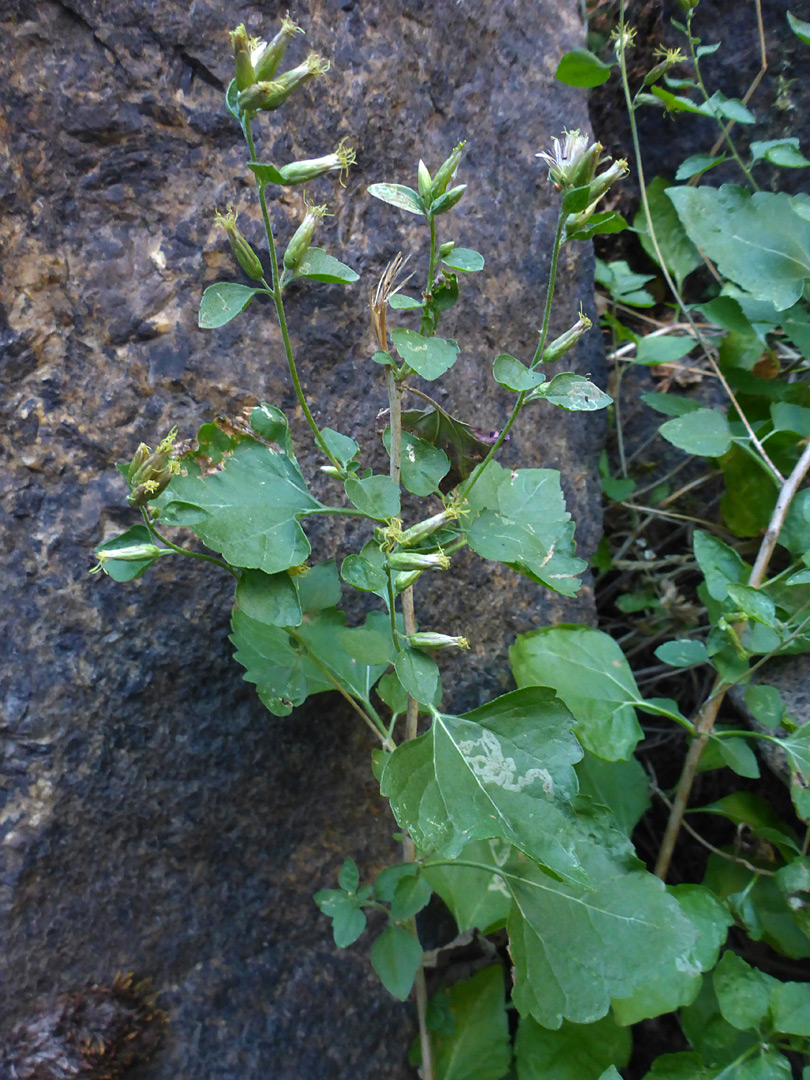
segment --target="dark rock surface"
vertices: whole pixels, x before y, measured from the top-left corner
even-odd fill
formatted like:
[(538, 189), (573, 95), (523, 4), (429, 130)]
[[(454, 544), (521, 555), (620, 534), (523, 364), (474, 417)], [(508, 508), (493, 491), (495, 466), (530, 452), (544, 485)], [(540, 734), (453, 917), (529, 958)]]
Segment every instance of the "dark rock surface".
[[(165, 1046), (138, 1074), (147, 1080), (403, 1078), (413, 1016), (383, 993), (369, 969), (365, 943), (338, 954), (310, 894), (331, 883), (346, 852), (370, 875), (390, 858), (392, 822), (370, 776), (366, 731), (327, 696), (283, 721), (267, 714), (238, 674), (227, 642), (231, 581), (217, 570), (173, 564), (125, 587), (87, 573), (94, 543), (134, 521), (113, 463), (178, 424), (183, 438), (217, 414), (232, 415), (261, 396), (284, 407), (306, 446), (270, 314), (256, 310), (213, 335), (196, 329), (196, 308), (203, 286), (236, 275), (212, 212), (233, 200), (248, 234), (259, 235), (237, 128), (223, 110), (222, 90), (231, 75), (226, 31), (240, 21), (269, 31), (286, 4), (129, 0), (5, 0), (0, 18), (4, 92), (0, 117), (2, 294), (2, 506), (4, 541), (2, 640), (3, 755), (0, 824), (0, 1015), (7, 1026), (27, 1014), (37, 998), (111, 981), (118, 970), (150, 976), (170, 1022)], [(365, 293), (399, 249), (425, 251), (415, 220), (368, 199), (363, 190), (373, 180), (413, 183), (419, 155), (435, 167), (461, 137), (470, 139), (461, 179), (471, 182), (453, 236), (487, 256), (487, 273), (472, 279), (447, 325), (464, 352), (439, 399), (477, 427), (498, 428), (511, 403), (490, 379), (492, 357), (502, 349), (525, 356), (537, 332), (556, 208), (535, 153), (564, 128), (586, 127), (585, 97), (552, 81), (558, 55), (582, 42), (574, 5), (480, 0), (389, 3), (310, 0), (290, 12), (308, 31), (307, 43), (333, 60), (331, 76), (275, 114), (282, 129), (262, 154), (280, 162), (327, 153), (344, 134), (357, 146), (359, 163), (344, 192), (322, 180), (315, 194), (337, 210), (323, 230), (323, 245), (355, 266), (363, 280), (352, 290), (317, 285), (290, 295), (290, 315), (303, 373), (316, 413), (372, 450), (375, 412), (386, 403), (370, 354)], [(550, 620), (590, 618), (591, 594), (569, 603), (483, 565), (463, 562), (463, 576), (419, 603), (442, 630), (467, 633), (476, 644), (472, 659), (446, 673), (454, 704), (473, 704), (510, 684), (503, 657), (513, 634)], [(595, 460), (603, 429), (599, 418), (537, 412), (526, 419), (508, 449), (515, 462), (560, 466), (584, 553), (595, 547), (599, 529)], [(577, 246), (563, 258), (556, 333), (573, 321), (581, 300), (591, 309), (590, 249)], [(273, 205), (285, 240), (300, 214), (300, 194), (284, 193)], [(594, 335), (572, 364), (603, 381), (598, 341)], [(305, 473), (319, 461), (302, 450)]]

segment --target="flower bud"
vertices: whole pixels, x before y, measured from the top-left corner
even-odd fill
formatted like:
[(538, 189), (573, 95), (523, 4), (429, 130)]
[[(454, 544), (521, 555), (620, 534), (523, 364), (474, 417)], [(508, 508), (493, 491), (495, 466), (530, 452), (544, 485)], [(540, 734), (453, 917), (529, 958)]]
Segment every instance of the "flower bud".
[(261, 262), (246, 239), (237, 226), (237, 216), (230, 205), (225, 215), (218, 213), (214, 216), (216, 223), (222, 227), (226, 233), (232, 251), (243, 270), (254, 280), (263, 280), (264, 272)]
[(467, 639), (463, 637), (453, 637), (439, 633), (427, 632), (418, 632), (408, 636), (408, 643), (414, 648), (438, 650), (452, 648), (469, 649), (470, 645)]
[(590, 201), (596, 202), (606, 194), (610, 187), (619, 180), (626, 176), (629, 171), (628, 163), (624, 158), (613, 162), (607, 170), (595, 177), (590, 184)]
[(455, 241), (449, 241), (442, 244), (439, 249), (439, 258), (443, 259), (450, 255), (455, 246)]
[(450, 521), (458, 518), (458, 513), (452, 506), (433, 516), (418, 523), (402, 533), (398, 537), (398, 542), (405, 548), (419, 543), (439, 530)]
[(428, 204), (431, 200), (431, 191), (432, 183), (430, 174), (423, 160), (420, 159), (418, 166), (418, 192), (421, 198)]
[(340, 480), (344, 479), (345, 473), (335, 466), (329, 465), (320, 465), (320, 471), (331, 478)]
[(266, 103), (276, 101), (282, 89), (281, 85), (275, 82), (259, 81), (239, 93), (237, 101), (240, 109), (244, 112), (253, 113), (266, 108), (274, 108), (278, 106)]
[(258, 82), (240, 94), (238, 100), (240, 108), (244, 111), (272, 111), (283, 105), (291, 93), (311, 78), (323, 76), (329, 70), (330, 62), (314, 52), (310, 52), (305, 62), (290, 70), (279, 75), (271, 82)]
[(123, 547), (98, 550), (94, 553), (99, 562), (89, 571), (96, 574), (100, 571), (108, 572), (105, 564), (112, 561), (129, 562), (138, 562), (157, 558), (164, 554), (171, 554), (171, 548), (160, 548), (153, 544), (147, 543), (142, 543)]
[(308, 206), (304, 220), (292, 237), (286, 249), (283, 259), (284, 267), (293, 272), (300, 264), (310, 245), (316, 227), (321, 218), (328, 212), (326, 206)]
[(129, 465), (127, 473), (127, 478), (130, 483), (134, 483), (134, 478), (150, 456), (151, 452), (150, 448), (144, 443), (140, 443)]
[(389, 569), (399, 571), (438, 569), (444, 570), (449, 568), (450, 560), (443, 552), (436, 552), (424, 554), (404, 551), (398, 551), (389, 555), (387, 561)]
[(285, 15), (280, 29), (268, 45), (263, 43), (253, 56), (252, 60), (255, 71), (255, 81), (267, 81), (272, 80), (284, 56), (288, 45), (292, 38), (299, 34), (304, 34), (304, 30), (293, 22), (289, 15)]
[(431, 204), (430, 209), (433, 216), (447, 211), (458, 203), (466, 190), (467, 185), (465, 184), (453, 187), (442, 195)]
[(162, 492), (171, 480), (180, 470), (179, 463), (171, 458), (173, 445), (178, 429), (174, 427), (158, 446), (155, 452), (151, 453), (145, 444), (140, 444), (128, 470), (127, 478), (131, 488), (127, 501), (131, 506), (143, 506)]
[(421, 576), (423, 570), (415, 570), (408, 572), (401, 572), (394, 575), (394, 586), (395, 594), (399, 595), (415, 584)]
[(250, 44), (244, 24), (240, 24), (236, 29), (230, 32), (231, 43), (235, 60), (235, 77), (238, 89), (242, 91), (251, 86), (256, 80), (251, 54)]
[(440, 167), (432, 181), (431, 190), (431, 199), (434, 200), (445, 193), (448, 185), (455, 175), (461, 159), (466, 142), (462, 140)]
[(343, 185), (348, 168), (356, 162), (356, 155), (354, 149), (344, 146), (345, 138), (340, 141), (334, 153), (320, 158), (294, 162), (282, 167), (279, 171), (285, 184), (292, 185), (307, 182), (331, 171), (341, 171), (340, 181)]
[(579, 339), (591, 328), (592, 322), (581, 310), (578, 320), (572, 327), (549, 344), (543, 351), (542, 358), (542, 363), (549, 363), (557, 360), (574, 346)]

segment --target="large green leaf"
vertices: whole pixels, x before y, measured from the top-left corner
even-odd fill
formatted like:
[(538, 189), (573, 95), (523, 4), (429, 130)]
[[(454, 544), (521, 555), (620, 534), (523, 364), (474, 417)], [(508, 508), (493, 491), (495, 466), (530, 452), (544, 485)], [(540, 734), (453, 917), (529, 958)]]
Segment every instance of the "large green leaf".
[(434, 1068), (436, 1080), (500, 1080), (508, 1072), (511, 1061), (511, 1050), (505, 996), (503, 968), (498, 964), (486, 968), (471, 977), (455, 983), (451, 988), (439, 991), (431, 1000), (431, 1006), (440, 1008), (442, 1012), (449, 1011), (453, 1019), (452, 1031), (433, 1034), (431, 1039), (434, 1053)]
[(412, 330), (399, 328), (391, 331), (391, 337), (397, 352), (404, 361), (423, 378), (430, 381), (437, 379), (454, 365), (460, 349), (456, 341), (437, 337), (425, 337)]
[(187, 475), (174, 477), (167, 491), (160, 521), (170, 525), (188, 526), (206, 545), (221, 553), (231, 565), (262, 570), (268, 574), (274, 574), (305, 562), (311, 548), (298, 519), (321, 504), (309, 493), (297, 464), (286, 454), (247, 438), (237, 446), (219, 471), (204, 475), (197, 463), (189, 462)]
[(581, 757), (581, 750), (571, 732), (573, 717), (551, 691), (540, 687), (511, 693), (460, 717), (436, 712), (430, 732), (399, 747), (387, 760), (380, 791), (389, 798), (396, 820), (409, 831), (418, 847), (453, 859), (472, 841), (496, 837), (507, 841), (567, 880), (585, 881), (573, 849), (573, 818), (567, 806), (578, 788), (573, 763)]
[(374, 519), (383, 521), (398, 515), (400, 511), (400, 491), (396, 484), (387, 475), (374, 475), (363, 479), (351, 477), (345, 481), (345, 489), (347, 497), (361, 512)]
[(443, 485), (444, 490), (450, 489), (469, 476), (474, 467), (484, 459), (494, 440), (490, 435), (473, 428), (442, 410), (432, 408), (427, 410), (405, 410), (402, 415), (403, 431), (411, 432), (445, 453), (451, 462), (451, 470)]
[(668, 977), (686, 965), (697, 935), (696, 930), (658, 878), (641, 871), (627, 872), (626, 865), (611, 864), (596, 847), (596, 860), (586, 860), (585, 867), (593, 879), (602, 878), (593, 892), (555, 882), (535, 865), (528, 863), (501, 872), (514, 901), (507, 926), (515, 975), (513, 1000), (522, 1015), (530, 1015), (546, 1028), (559, 1028), (563, 1019), (582, 1024), (598, 1021), (607, 1013), (612, 998), (629, 998), (638, 987)]
[(603, 62), (593, 53), (588, 50), (580, 48), (564, 53), (555, 72), (555, 79), (567, 85), (586, 88), (591, 88), (601, 85), (609, 79), (611, 72), (611, 66)]
[[(255, 684), (260, 698), (269, 710), (277, 715), (285, 715), (311, 695), (340, 687), (351, 696), (368, 703), (371, 689), (387, 667), (387, 661), (375, 664), (359, 662), (353, 654), (367, 645), (362, 635), (370, 629), (381, 633), (380, 619), (387, 621), (381, 613), (371, 613), (364, 627), (350, 629), (345, 627), (345, 614), (334, 608), (309, 613), (307, 619), (295, 630), (262, 623), (246, 615), (239, 607), (233, 613), (231, 640), (235, 647), (235, 658), (246, 670), (245, 681)], [(353, 636), (358, 636), (357, 649), (354, 648)]]
[(588, 379), (573, 372), (561, 372), (553, 377), (550, 381), (537, 388), (530, 396), (529, 400), (543, 399), (560, 408), (570, 411), (595, 411), (607, 407), (614, 400)]
[[(511, 897), (499, 874), (467, 866), (450, 865), (426, 868), (424, 874), (433, 889), (446, 903), (456, 921), (459, 931), (476, 928), (486, 934), (505, 925), (511, 906)], [(460, 855), (462, 860), (500, 867), (506, 864), (514, 850), (508, 843), (497, 838), (474, 842), (464, 847)]]
[[(703, 263), (701, 255), (688, 236), (666, 192), (669, 182), (661, 177), (655, 177), (646, 187), (653, 229), (664, 264), (674, 277), (677, 285), (680, 290), (685, 277)], [(649, 230), (645, 211), (642, 207), (634, 217), (633, 226), (637, 231), (645, 252), (655, 262), (659, 262)]]
[(510, 651), (510, 661), (516, 681), (520, 687), (536, 685), (553, 687), (577, 719), (576, 734), (585, 747), (598, 756), (610, 760), (628, 758), (643, 735), (634, 708), (643, 702), (632, 673), (618, 645), (609, 635), (589, 627), (563, 626), (546, 628), (518, 636)]
[(619, 828), (629, 837), (650, 804), (649, 789), (649, 777), (641, 763), (634, 756), (627, 760), (607, 761), (586, 750), (582, 760), (577, 764), (576, 769), (582, 795), (590, 797), (595, 803), (607, 807), (611, 812)]
[(708, 408), (702, 408), (665, 422), (660, 428), (660, 434), (669, 442), (680, 449), (692, 454), (710, 457), (721, 457), (731, 446), (731, 434), (726, 417), (718, 411)]
[(618, 1026), (612, 1017), (608, 1016), (587, 1026), (564, 1021), (560, 1029), (552, 1030), (542, 1027), (530, 1017), (522, 1017), (519, 1024), (515, 1047), (518, 1080), (595, 1080), (611, 1065), (623, 1067), (628, 1063), (632, 1049), (632, 1040), (629, 1030)]
[(537, 582), (565, 595), (576, 595), (580, 586), (578, 576), (587, 566), (574, 555), (573, 525), (567, 512), (560, 484), (560, 475), (556, 470), (538, 469), (509, 470), (492, 461), (477, 481), (468, 498), (470, 515), (461, 521), (470, 545), (482, 558), (503, 562)]
[(770, 301), (780, 311), (792, 306), (802, 297), (810, 274), (810, 223), (796, 213), (786, 193), (757, 192), (752, 195), (732, 185), (725, 185), (718, 190), (707, 186), (669, 188), (667, 192), (692, 242), (715, 262), (720, 273), (758, 298)]
[(291, 576), (285, 572), (269, 575), (260, 570), (246, 570), (241, 575), (236, 587), (236, 604), (250, 618), (269, 625), (294, 627), (301, 623), (303, 616), (297, 589)]

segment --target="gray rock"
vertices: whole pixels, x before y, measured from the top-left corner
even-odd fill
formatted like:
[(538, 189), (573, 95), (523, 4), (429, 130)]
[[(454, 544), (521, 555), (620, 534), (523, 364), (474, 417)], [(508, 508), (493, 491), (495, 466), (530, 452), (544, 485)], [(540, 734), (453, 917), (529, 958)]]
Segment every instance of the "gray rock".
[[(129, 587), (87, 575), (93, 545), (134, 521), (113, 463), (177, 425), (185, 438), (201, 423), (265, 397), (289, 412), (299, 447), (309, 445), (281, 361), (280, 339), (268, 313), (257, 309), (212, 335), (196, 329), (197, 297), (214, 280), (238, 277), (212, 215), (233, 200), (247, 233), (257, 238), (259, 222), (236, 126), (223, 110), (222, 91), (231, 74), (226, 30), (244, 19), (252, 32), (269, 28), (267, 5), (96, 0), (12, 0), (3, 6), (2, 274), (3, 492), (3, 743), (0, 876), (0, 1012), (8, 1026), (25, 1017), (40, 997), (111, 982), (117, 970), (150, 976), (170, 1023), (164, 1049), (138, 1073), (148, 1079), (404, 1077), (414, 1017), (382, 991), (368, 966), (366, 942), (338, 954), (310, 894), (332, 882), (346, 852), (371, 876), (393, 856), (392, 821), (369, 773), (367, 735), (338, 702), (324, 696), (284, 721), (268, 715), (239, 676), (227, 640), (232, 581), (217, 569), (164, 563)], [(463, 356), (438, 398), (468, 422), (492, 430), (503, 424), (511, 401), (490, 379), (491, 360), (500, 349), (526, 356), (539, 325), (557, 202), (534, 155), (562, 128), (587, 127), (584, 95), (553, 83), (558, 55), (582, 42), (575, 9), (553, 3), (310, 1), (292, 12), (308, 28), (308, 44), (333, 58), (331, 77), (291, 100), (262, 133), (262, 156), (279, 162), (322, 154), (347, 134), (359, 152), (345, 193), (324, 179), (315, 193), (337, 211), (323, 230), (323, 245), (355, 266), (363, 278), (354, 290), (317, 286), (291, 294), (290, 316), (304, 380), (319, 419), (353, 435), (373, 457), (375, 413), (386, 401), (371, 354), (365, 296), (396, 251), (425, 252), (416, 223), (364, 195), (368, 182), (414, 182), (417, 158), (434, 167), (462, 137), (470, 139), (462, 177), (471, 183), (451, 235), (487, 256), (487, 273), (469, 281), (446, 329), (462, 341)], [(418, 600), (424, 626), (468, 634), (474, 654), (445, 672), (450, 702), (473, 705), (510, 686), (504, 652), (515, 633), (552, 620), (591, 618), (591, 592), (566, 602), (485, 564), (461, 561), (460, 577)], [(583, 554), (593, 549), (600, 532), (595, 460), (603, 433), (600, 418), (539, 411), (526, 418), (509, 447), (507, 461), (561, 467)], [(555, 333), (592, 305), (590, 248), (570, 247), (562, 258)], [(301, 197), (292, 192), (273, 201), (283, 240), (297, 224)], [(604, 380), (598, 337), (594, 333), (570, 365)], [(352, 536), (312, 537), (320, 558)], [(305, 473), (320, 462), (302, 448)]]

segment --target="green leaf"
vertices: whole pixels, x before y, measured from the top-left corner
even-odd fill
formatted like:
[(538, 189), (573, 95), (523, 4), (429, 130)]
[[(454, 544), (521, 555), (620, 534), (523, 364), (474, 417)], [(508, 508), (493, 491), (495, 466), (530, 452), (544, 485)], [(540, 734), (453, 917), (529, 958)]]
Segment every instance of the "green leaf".
[[(760, 1040), (758, 1035), (741, 1032), (728, 1023), (721, 1013), (711, 980), (706, 979), (695, 1001), (680, 1011), (679, 1020), (689, 1042), (709, 1065), (718, 1065), (734, 1062), (735, 1068), (727, 1070), (737, 1079), (736, 1059), (743, 1059), (754, 1052)], [(706, 1077), (716, 1075), (713, 1069)], [(730, 1074), (726, 1080), (733, 1080)]]
[(321, 428), (321, 433), (328, 448), (343, 468), (355, 459), (359, 453), (359, 447), (355, 440), (328, 427)]
[(643, 275), (633, 272), (626, 261), (618, 260), (606, 263), (597, 258), (594, 262), (595, 270), (595, 280), (609, 291), (612, 298), (617, 302), (632, 306), (643, 307), (652, 307), (655, 303), (653, 296), (641, 286), (654, 279), (655, 275)]
[(198, 318), (199, 328), (210, 329), (222, 327), (247, 308), (255, 295), (263, 290), (231, 282), (220, 282), (206, 288), (201, 299)]
[(745, 825), (757, 836), (774, 844), (780, 851), (784, 858), (792, 858), (799, 850), (796, 840), (787, 827), (774, 812), (766, 800), (751, 792), (738, 791), (705, 806), (696, 808), (689, 813), (710, 813), (723, 816), (736, 825)]
[(409, 695), (422, 704), (429, 705), (434, 701), (439, 685), (439, 672), (435, 661), (426, 652), (404, 645), (397, 655), (395, 665), (396, 674), (402, 685)]
[(689, 398), (685, 398), (675, 394), (650, 392), (641, 393), (641, 400), (656, 411), (664, 415), (678, 417), (702, 408), (699, 403)]
[(750, 151), (752, 155), (752, 163), (761, 160), (766, 160), (779, 167), (800, 168), (810, 165), (810, 163), (800, 151), (798, 137), (787, 138), (759, 141), (753, 141), (750, 145)]
[(585, 49), (575, 49), (563, 55), (555, 72), (555, 78), (566, 85), (587, 88), (595, 87), (603, 84), (609, 79), (611, 72), (611, 66), (604, 63), (590, 51)]
[(428, 882), (422, 875), (411, 875), (403, 877), (396, 886), (391, 903), (391, 916), (395, 921), (400, 922), (410, 918), (415, 915), (427, 905), (432, 894), (432, 890)]
[[(294, 458), (287, 419), (280, 409), (266, 402), (260, 404), (250, 412), (250, 424), (252, 429), (259, 437), (271, 442), (279, 443), (289, 456)], [(228, 451), (237, 444), (221, 430), (216, 442), (207, 438), (205, 448), (203, 442), (203, 431), (210, 426), (205, 424), (198, 434), (198, 441), (200, 448), (212, 463), (217, 463), (224, 457), (222, 435), (229, 440)], [(217, 457), (211, 455), (211, 445), (218, 445)]]
[(395, 310), (406, 310), (423, 309), (425, 303), (416, 299), (401, 293), (396, 293), (388, 298), (388, 303), (391, 308)]
[(628, 1064), (632, 1049), (632, 1038), (628, 1029), (618, 1026), (610, 1015), (587, 1026), (564, 1021), (559, 1029), (553, 1030), (542, 1027), (530, 1017), (522, 1017), (519, 1024), (515, 1047), (519, 1080), (595, 1080), (611, 1065), (623, 1067)]
[[(403, 486), (413, 494), (423, 497), (439, 491), (439, 483), (447, 475), (452, 465), (444, 451), (408, 432), (403, 432), (401, 439), (401, 477)], [(386, 450), (390, 451), (390, 429), (387, 428), (382, 436)]]
[(346, 857), (339, 873), (338, 880), (341, 889), (348, 893), (352, 893), (356, 892), (359, 886), (359, 871), (356, 864), (352, 858)]
[(659, 429), (662, 436), (673, 445), (689, 453), (709, 457), (720, 457), (731, 447), (731, 434), (726, 417), (713, 409), (703, 408), (666, 422)]
[(677, 900), (681, 910), (689, 919), (697, 934), (694, 944), (681, 965), (665, 979), (657, 978), (637, 988), (633, 995), (613, 1002), (614, 1017), (619, 1024), (628, 1025), (673, 1011), (694, 1001), (702, 984), (701, 972), (709, 970), (715, 966), (721, 948), (724, 944), (733, 918), (727, 908), (707, 889), (699, 885), (683, 885), (670, 888), (669, 893)]
[(398, 487), (388, 476), (375, 475), (364, 479), (351, 477), (345, 481), (346, 495), (355, 507), (372, 519), (385, 521), (400, 514), (400, 492)]
[(450, 988), (441, 991), (430, 1000), (434, 1007), (440, 1003), (449, 1010), (454, 1021), (451, 1031), (432, 1034), (435, 1080), (500, 1080), (508, 1072), (512, 1057), (505, 999), (503, 969), (498, 964), (486, 968), (469, 978), (458, 981)]
[(690, 156), (679, 165), (674, 178), (679, 181), (688, 179), (694, 176), (700, 175), (725, 161), (725, 155), (721, 155), (716, 157), (703, 153)]
[(416, 937), (401, 926), (391, 925), (372, 944), (370, 955), (372, 966), (385, 987), (397, 1000), (404, 1001), (408, 998), (422, 960), (422, 949)]
[(775, 687), (764, 684), (755, 684), (747, 687), (745, 693), (745, 704), (760, 725), (770, 728), (775, 728), (781, 723), (785, 715), (785, 707), (779, 690)]
[(188, 475), (174, 477), (167, 491), (168, 502), (162, 510), (161, 521), (170, 525), (188, 526), (207, 545), (220, 553), (233, 566), (262, 570), (268, 574), (274, 574), (306, 561), (311, 549), (298, 518), (321, 505), (309, 492), (297, 464), (286, 454), (247, 438), (239, 444), (225, 461), (222, 470), (203, 476), (198, 465), (188, 464)]
[(775, 1031), (810, 1038), (810, 984), (795, 982), (783, 982), (772, 989), (771, 1003)]
[(349, 896), (342, 890), (322, 890), (315, 894), (314, 899), (320, 910), (332, 920), (332, 930), (335, 943), (338, 948), (346, 948), (359, 938), (366, 928), (366, 916), (359, 906), (357, 898)]
[(582, 212), (588, 207), (592, 200), (591, 193), (590, 184), (585, 184), (581, 186), (566, 189), (562, 195), (561, 206), (561, 211), (566, 214), (573, 214)]
[(340, 579), (334, 560), (330, 560), (310, 567), (306, 573), (296, 578), (301, 606), (304, 612), (311, 613), (335, 607), (340, 603), (341, 595)]
[(541, 385), (545, 380), (545, 373), (541, 370), (531, 370), (516, 358), (508, 354), (502, 353), (497, 356), (493, 364), (493, 376), (496, 382), (505, 389), (517, 392), (529, 390)]
[(749, 778), (758, 778), (760, 774), (758, 763), (755, 755), (744, 739), (733, 737), (716, 740), (717, 748), (724, 763), (737, 774)]
[(598, 756), (610, 760), (629, 758), (643, 734), (637, 720), (634, 706), (642, 701), (631, 671), (618, 645), (609, 635), (589, 627), (562, 626), (546, 628), (520, 635), (509, 651), (510, 663), (518, 686), (550, 686), (557, 692), (577, 720), (575, 732), (584, 746)]
[(680, 639), (662, 644), (655, 649), (655, 656), (661, 661), (674, 667), (683, 668), (708, 662), (708, 656), (705, 644), (700, 640)]
[(451, 462), (451, 471), (446, 482), (447, 489), (454, 487), (469, 476), (474, 467), (482, 461), (491, 447), (493, 440), (489, 435), (478, 431), (442, 410), (432, 408), (427, 410), (405, 410), (402, 415), (402, 429), (419, 436), (432, 445), (442, 449)]
[[(135, 579), (145, 572), (160, 556), (134, 561), (129, 561), (110, 559), (104, 562), (103, 567), (108, 576), (121, 584)], [(106, 552), (141, 544), (155, 545), (155, 541), (145, 525), (136, 525), (128, 529), (122, 534), (99, 545), (95, 549), (95, 554)]]
[(388, 616), (379, 610), (368, 614), (365, 625), (339, 631), (337, 637), (339, 643), (351, 657), (363, 664), (371, 667), (386, 666), (392, 662), (395, 650)]
[(289, 574), (285, 572), (269, 575), (260, 570), (252, 569), (244, 569), (236, 586), (235, 599), (239, 609), (252, 619), (269, 625), (294, 627), (299, 625), (303, 618), (302, 611), (297, 590)]
[[(446, 903), (455, 919), (460, 932), (475, 928), (486, 934), (505, 926), (511, 905), (511, 897), (498, 874), (460, 865), (452, 864), (448, 866), (426, 867), (423, 873), (433, 889)], [(508, 843), (493, 838), (465, 845), (460, 854), (461, 859), (501, 867), (506, 864), (514, 850)]]
[(764, 1026), (770, 1007), (770, 997), (772, 990), (777, 984), (777, 980), (763, 972), (752, 967), (733, 952), (727, 951), (720, 960), (713, 974), (713, 984), (721, 1013), (726, 1021), (739, 1030), (758, 1030)]
[[(678, 288), (682, 289), (684, 279), (703, 262), (701, 255), (688, 236), (666, 192), (670, 182), (661, 177), (655, 177), (647, 186), (648, 201), (652, 225), (664, 265), (675, 278)], [(632, 222), (638, 233), (643, 249), (653, 262), (659, 263), (659, 259), (650, 234), (646, 213), (642, 206)]]
[(597, 411), (612, 404), (613, 399), (585, 377), (569, 372), (563, 372), (554, 376), (552, 380), (538, 388), (531, 396), (531, 400), (542, 399), (558, 407), (571, 411)]
[(628, 223), (622, 215), (614, 211), (597, 212), (590, 216), (585, 225), (572, 231), (566, 229), (565, 238), (581, 241), (586, 241), (597, 235), (615, 234), (628, 228)]
[(420, 872), (420, 865), (416, 863), (403, 863), (384, 868), (377, 876), (374, 885), (374, 891), (378, 900), (385, 903), (391, 903), (397, 888), (404, 878), (415, 878)]
[(730, 184), (717, 189), (702, 187), (678, 187), (667, 190), (691, 241), (716, 263), (719, 272), (759, 298), (772, 302), (779, 312), (794, 305), (803, 295), (810, 272), (810, 223), (795, 213), (788, 195), (784, 193), (757, 192), (751, 196)]
[(284, 186), (285, 182), (281, 173), (272, 164), (264, 163), (251, 162), (247, 163), (249, 168), (261, 183), (263, 185), (269, 183)]
[(770, 408), (774, 431), (786, 431), (799, 434), (806, 438), (810, 438), (810, 409), (786, 402), (773, 402)]
[(380, 792), (389, 799), (398, 824), (408, 828), (418, 848), (456, 858), (467, 843), (496, 837), (506, 840), (568, 880), (584, 880), (572, 847), (572, 819), (566, 805), (576, 790), (576, 775), (572, 767), (582, 754), (571, 732), (572, 717), (551, 691), (540, 687), (510, 693), (461, 717), (436, 713), (430, 732), (398, 747), (387, 761)]
[(586, 750), (582, 759), (576, 766), (581, 795), (591, 798), (594, 803), (607, 807), (611, 812), (618, 827), (629, 837), (637, 824), (650, 805), (649, 778), (643, 766), (634, 756), (625, 761), (606, 761)]
[(787, 19), (791, 29), (796, 36), (806, 45), (810, 45), (810, 23), (802, 20), (795, 16), (791, 12), (787, 12)]
[(696, 938), (696, 931), (675, 900), (667, 894), (661, 882), (650, 874), (616, 866), (591, 893), (555, 881), (527, 862), (517, 872), (504, 872), (504, 880), (515, 901), (507, 926), (515, 975), (513, 1000), (521, 1015), (530, 1015), (545, 1027), (558, 1028), (563, 1018), (576, 1023), (591, 1023), (607, 1014), (611, 998), (629, 998), (638, 987), (669, 976), (685, 964)]
[(443, 264), (453, 269), (462, 272), (476, 272), (480, 271), (484, 268), (485, 262), (484, 257), (478, 252), (472, 249), (458, 247), (454, 247), (450, 254), (442, 259)]
[(486, 559), (503, 562), (519, 572), (565, 595), (575, 595), (581, 586), (577, 575), (587, 566), (574, 555), (573, 528), (566, 510), (558, 471), (543, 469), (507, 470), (493, 460), (478, 480), (468, 499), (469, 517), (462, 519), (462, 527), (473, 550)]
[(728, 596), (738, 611), (750, 619), (768, 626), (774, 626), (776, 622), (775, 603), (761, 590), (744, 584), (731, 583), (728, 587)]
[(353, 269), (327, 253), (320, 247), (309, 247), (292, 275), (293, 279), (310, 279), (318, 282), (348, 284), (358, 280), (359, 276)]
[(798, 775), (804, 787), (810, 786), (810, 723), (805, 723), (800, 726), (788, 737), (780, 741), (782, 747), (787, 755), (791, 769)]
[(341, 578), (349, 585), (361, 591), (376, 593), (387, 592), (388, 576), (384, 569), (375, 565), (361, 555), (353, 553), (344, 559), (340, 571)]
[(459, 346), (454, 340), (435, 337), (427, 338), (412, 330), (399, 328), (391, 331), (391, 338), (400, 357), (415, 371), (425, 379), (431, 381), (438, 378), (453, 366), (458, 356)]
[(410, 188), (402, 185), (383, 183), (369, 185), (367, 190), (370, 195), (400, 209), (424, 216), (425, 212), (424, 204), (417, 193)]
[(651, 365), (664, 363), (669, 364), (681, 359), (695, 348), (695, 339), (689, 336), (678, 336), (662, 335), (655, 337), (649, 335), (640, 339), (637, 346), (635, 362), (639, 364)]

